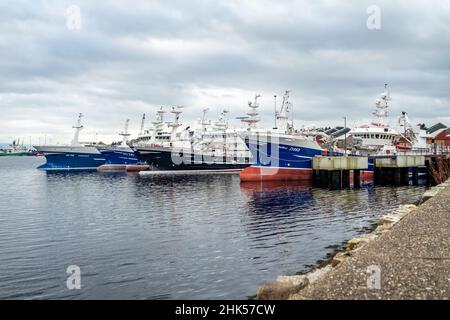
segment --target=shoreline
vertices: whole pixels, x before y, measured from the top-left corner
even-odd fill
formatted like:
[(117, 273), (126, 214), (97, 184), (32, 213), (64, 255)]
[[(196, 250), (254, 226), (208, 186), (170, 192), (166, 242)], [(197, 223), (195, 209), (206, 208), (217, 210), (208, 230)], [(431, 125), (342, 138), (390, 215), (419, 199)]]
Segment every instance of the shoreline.
[[(329, 253), (325, 259), (321, 260), (309, 270), (304, 272), (299, 272), (294, 275), (281, 275), (274, 281), (267, 282), (258, 288), (256, 299), (263, 300), (299, 300), (341, 298), (347, 299), (343, 291), (341, 297), (331, 297), (324, 293), (326, 290), (317, 290), (316, 287), (327, 287), (331, 281), (335, 280), (333, 274), (344, 264), (351, 264), (351, 259), (358, 259), (358, 254), (370, 244), (381, 241), (383, 236), (391, 231), (393, 227), (413, 212), (419, 211), (427, 201), (438, 195), (444, 190), (450, 191), (450, 179), (447, 179), (444, 183), (440, 184), (425, 191), (420, 200), (414, 203), (399, 206), (398, 208), (380, 217), (379, 221), (367, 228), (367, 232), (355, 237), (336, 246), (336, 250)], [(351, 279), (353, 275), (347, 274), (347, 278)], [(316, 291), (320, 291), (322, 294), (316, 294)], [(368, 297), (362, 296), (359, 298), (366, 298)]]

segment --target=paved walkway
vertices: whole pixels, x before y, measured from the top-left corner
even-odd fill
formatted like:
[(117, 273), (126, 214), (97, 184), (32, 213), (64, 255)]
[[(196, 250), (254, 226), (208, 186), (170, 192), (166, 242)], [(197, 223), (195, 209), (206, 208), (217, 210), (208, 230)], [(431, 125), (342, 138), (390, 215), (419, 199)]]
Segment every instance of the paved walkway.
[(407, 215), (387, 232), (374, 241), (369, 243), (322, 278), (301, 291), (296, 298), (311, 299), (450, 299), (450, 187), (448, 187)]

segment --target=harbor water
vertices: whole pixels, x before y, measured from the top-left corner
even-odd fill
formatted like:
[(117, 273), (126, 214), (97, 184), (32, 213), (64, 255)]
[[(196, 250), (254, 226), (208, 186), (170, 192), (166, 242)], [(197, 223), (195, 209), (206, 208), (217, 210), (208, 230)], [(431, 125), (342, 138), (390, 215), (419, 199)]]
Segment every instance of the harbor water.
[[(322, 190), (306, 185), (275, 183), (241, 183), (238, 175), (140, 176), (135, 173), (54, 173), (37, 170), (37, 166), (45, 162), (44, 157), (1, 157), (0, 162), (0, 298), (7, 299), (200, 299), (245, 299), (254, 295), (259, 285), (280, 275), (304, 271), (323, 259), (346, 240), (366, 231), (383, 215), (403, 204), (413, 203), (418, 200), (424, 191), (424, 187), (365, 187), (359, 190)], [(69, 290), (66, 285), (67, 266), (78, 265), (81, 271), (81, 289)]]

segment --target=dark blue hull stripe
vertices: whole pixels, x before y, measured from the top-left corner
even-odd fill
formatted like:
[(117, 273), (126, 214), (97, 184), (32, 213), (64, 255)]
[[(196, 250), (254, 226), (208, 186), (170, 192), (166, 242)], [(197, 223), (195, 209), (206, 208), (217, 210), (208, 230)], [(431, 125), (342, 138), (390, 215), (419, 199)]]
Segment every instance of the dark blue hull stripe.
[(137, 164), (138, 160), (135, 155), (134, 152), (130, 152), (114, 150), (100, 150), (101, 154), (106, 158), (106, 164)]
[[(304, 169), (312, 169), (312, 159), (314, 156), (322, 154), (322, 150), (303, 147), (295, 147), (281, 144), (265, 143), (263, 145), (259, 145), (251, 141), (245, 141), (254, 159), (256, 159), (254, 166), (267, 167), (287, 168)], [(272, 150), (279, 150), (272, 155)]]
[(71, 169), (94, 169), (101, 165), (105, 164), (106, 159), (100, 154), (74, 153), (54, 153), (45, 155), (47, 162), (39, 167), (39, 169), (48, 170), (53, 170), (62, 169), (66, 170)]

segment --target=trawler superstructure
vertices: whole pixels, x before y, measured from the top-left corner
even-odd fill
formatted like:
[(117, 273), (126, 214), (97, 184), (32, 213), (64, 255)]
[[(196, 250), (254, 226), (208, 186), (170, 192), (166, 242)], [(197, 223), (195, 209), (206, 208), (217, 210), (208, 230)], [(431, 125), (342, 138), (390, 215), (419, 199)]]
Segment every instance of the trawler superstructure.
[(163, 110), (163, 107), (160, 107), (157, 112), (156, 121), (152, 121), (152, 127), (146, 130), (143, 129), (144, 125), (145, 117), (145, 113), (143, 116), (140, 133), (137, 138), (129, 142), (134, 146), (161, 146), (165, 143), (170, 141), (171, 133), (167, 123), (164, 120), (164, 114), (167, 112)]
[(391, 155), (396, 153), (396, 146), (401, 138), (401, 134), (387, 123), (389, 108), (389, 102), (391, 101), (390, 92), (387, 84), (385, 84), (385, 91), (382, 93), (380, 98), (375, 101), (376, 110), (373, 114), (377, 120), (353, 128), (349, 131), (348, 136), (353, 142), (353, 146), (361, 155)]
[[(218, 120), (212, 126), (210, 122), (206, 121), (206, 115), (207, 109), (203, 109), (203, 116), (196, 126), (185, 126), (180, 121), (180, 117), (182, 108), (178, 107), (173, 107), (171, 112), (174, 116), (174, 121), (167, 124), (166, 129), (160, 130), (163, 122), (160, 116), (153, 129), (148, 131), (153, 133), (153, 137), (150, 137), (147, 141), (141, 138), (132, 142), (132, 147), (136, 154), (139, 160), (144, 161), (151, 166), (155, 170), (213, 170), (217, 171), (228, 170), (240, 170), (250, 165), (250, 160), (251, 156), (237, 132), (229, 129), (227, 121), (227, 110), (221, 113)], [(158, 137), (166, 136), (169, 138), (158, 141)], [(162, 109), (158, 112), (162, 115)]]
[(384, 92), (382, 93), (380, 98), (375, 100), (375, 112), (372, 113), (376, 120), (365, 124), (353, 127), (346, 135), (347, 140), (343, 148), (343, 136), (337, 138), (337, 142), (341, 145), (342, 152), (369, 157), (368, 166), (367, 170), (361, 170), (361, 179), (366, 180), (371, 180), (374, 176), (374, 157), (393, 156), (401, 154), (423, 152), (427, 152), (425, 130), (420, 129), (419, 133), (415, 133), (410, 123), (406, 112), (402, 112), (398, 120), (398, 124), (403, 128), (403, 134), (390, 125), (388, 120), (391, 97), (389, 87), (385, 84)]

